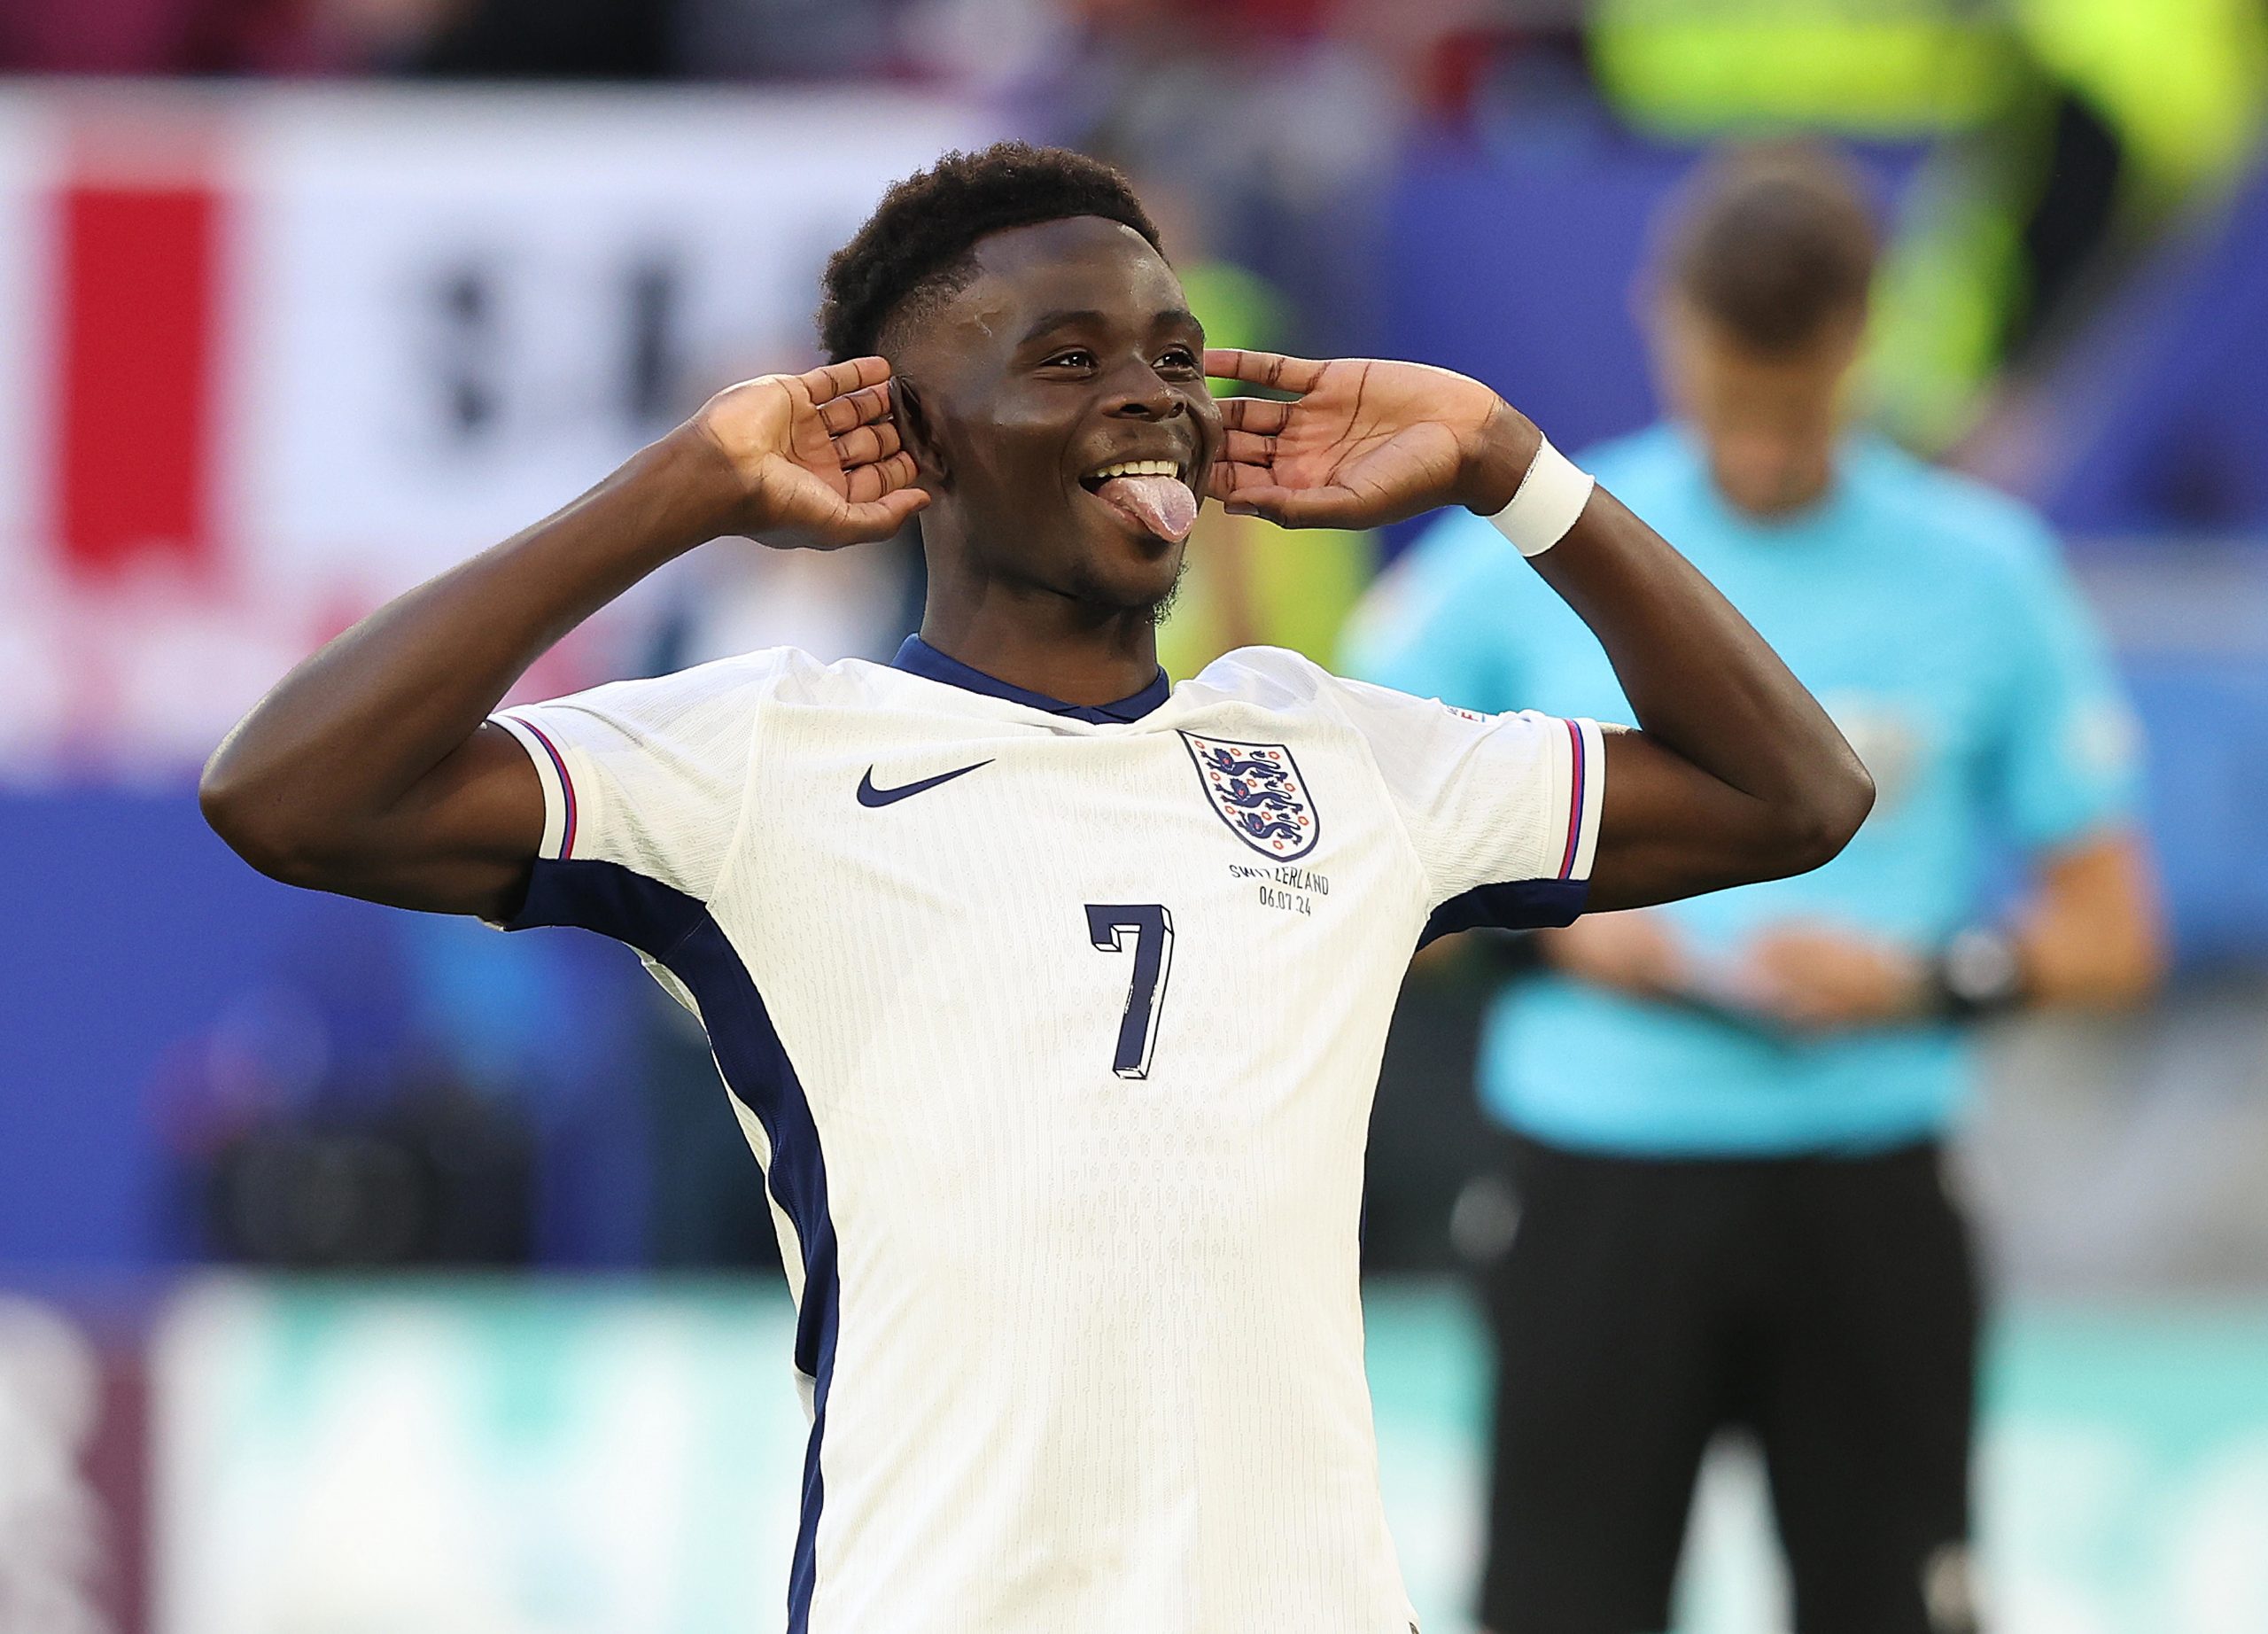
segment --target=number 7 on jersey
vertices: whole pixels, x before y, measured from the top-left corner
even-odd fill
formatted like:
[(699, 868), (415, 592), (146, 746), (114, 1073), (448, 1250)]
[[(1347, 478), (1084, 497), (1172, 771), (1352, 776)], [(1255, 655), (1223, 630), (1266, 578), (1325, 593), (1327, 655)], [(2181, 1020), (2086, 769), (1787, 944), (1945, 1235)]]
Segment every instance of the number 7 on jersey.
[(1173, 931), (1170, 914), (1162, 905), (1089, 905), (1084, 907), (1091, 940), (1098, 951), (1125, 952), (1129, 937), (1132, 942), (1132, 972), (1113, 1062), (1114, 1071), (1122, 1078), (1142, 1079), (1148, 1074), (1170, 966)]

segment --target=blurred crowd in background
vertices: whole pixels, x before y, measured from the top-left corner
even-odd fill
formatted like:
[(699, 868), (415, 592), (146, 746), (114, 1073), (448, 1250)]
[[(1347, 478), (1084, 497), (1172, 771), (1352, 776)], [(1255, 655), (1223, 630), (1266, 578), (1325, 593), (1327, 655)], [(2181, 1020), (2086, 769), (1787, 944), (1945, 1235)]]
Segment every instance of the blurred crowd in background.
[[(540, 128), (478, 86), (499, 80), (766, 82), (809, 95), (884, 85), (968, 111), (967, 128), (1074, 143), (1137, 175), (1215, 341), (1330, 354), (1377, 350), (1439, 361), (1489, 377), (1572, 447), (1643, 424), (1656, 405), (1634, 315), (1650, 221), (1693, 156), (1716, 139), (1797, 128), (1838, 136), (1867, 167), (1892, 229), (1869, 338), (1866, 414), (1915, 449), (1977, 471), (2043, 507), (2085, 556), (2155, 730), (2161, 832), (2190, 966), (2262, 947), (2268, 844), (2244, 808), (2243, 746), (2260, 742), (2258, 580), (2241, 541), (2268, 528), (2268, 422), (2255, 391), (2263, 304), (2255, 259), (2268, 226), (2256, 138), (2268, 90), (2268, 25), (2259, 5), (2209, 0), (2143, 12), (2117, 4), (1525, 4), (1066, 0), (148, 0), (58, 8), (19, 2), (0, 15), (0, 65), (50, 73), (203, 76), (208, 124), (269, 74), (293, 87), (352, 78), (451, 82), (501, 130)], [(158, 1080), (195, 1145), (245, 1058), (285, 1082), (302, 1075), (311, 1013), (329, 1076), (385, 1081), (385, 1117), (434, 1117), (433, 1151), (466, 1149), (458, 1119), (514, 1100), (434, 1101), (444, 1085), (513, 1079), (538, 1101), (605, 1054), (529, 1020), (564, 980), (541, 956), (392, 922), (294, 965), (330, 998), (249, 996), (214, 1023), (223, 1046), (175, 1048)], [(579, 401), (561, 492), (735, 375), (802, 363), (812, 240), (746, 298), (763, 320), (700, 327), (684, 310), (720, 298), (662, 250), (623, 270), (621, 336), (563, 325), (515, 341), (511, 258), (546, 251), (474, 245), (432, 273), (417, 335), (447, 434), (474, 455), (515, 436), (516, 398), (545, 389), (509, 350), (629, 352), (603, 402)], [(175, 1220), (167, 1244), (289, 1260), (479, 1256), (702, 1264), (767, 1253), (762, 1211), (718, 1124), (699, 1042), (659, 1013), (627, 1019), (661, 1184), (623, 1180), (618, 1218), (548, 1237), (526, 1218), (563, 1157), (534, 1114), (485, 1148), (524, 1206), (427, 1240), (367, 1222), (332, 1249), (276, 1242), (260, 1187), (277, 1154), (233, 1148), (204, 1226)], [(887, 655), (919, 608), (918, 555), (909, 546), (819, 561), (711, 551), (560, 666), (552, 686), (785, 642), (831, 654)], [(1340, 626), (1377, 568), (1407, 541), (1306, 534), (1208, 514), (1162, 649), (1177, 676), (1231, 646), (1265, 640), (1331, 659)], [(233, 687), (159, 687), (161, 725), (128, 724), (127, 768), (70, 720), (18, 758), (44, 779), (141, 781), (190, 761), (233, 713), (248, 675), (307, 638), (252, 647)], [(157, 522), (66, 520), (66, 601), (88, 580), (144, 578)], [(439, 498), (420, 517), (419, 564), (434, 568), (521, 517)], [(150, 123), (82, 85), (74, 143)], [(412, 574), (392, 566), (331, 590), (330, 622)], [(728, 200), (749, 144), (721, 133), (702, 189)], [(597, 1146), (617, 1151), (625, 1099), (593, 1091)], [(231, 521), (209, 506), (192, 550), (227, 562)], [(655, 163), (703, 169), (703, 115)], [(381, 523), (344, 549), (382, 559), (406, 549)], [(349, 1151), (301, 1152), (317, 1176)], [(1402, 1253), (1390, 1209), (1377, 1252)], [(101, 167), (72, 185), (108, 198)]]
[(1892, 286), (1881, 386), (1909, 433), (1939, 445), (1964, 431), (1996, 369), (2023, 358), (2074, 292), (2100, 293), (2111, 268), (2235, 176), (2251, 150), (2267, 53), (2258, 7), (2244, 0), (2184, 0), (2143, 9), (2104, 0), (1974, 5), (1953, 0), (1830, 0), (1790, 5), (1623, 0), (116, 0), (68, 6), (14, 0), (0, 9), (0, 71), (31, 74), (472, 82), (891, 84), (983, 102), (1027, 136), (1084, 144), (1175, 190), (1186, 243), (1217, 247), (1298, 284), (1293, 311), (1320, 339), (1348, 320), (1340, 290), (1283, 240), (1281, 216), (1344, 218), (1351, 192), (1376, 189), (1410, 143), (1567, 144), (1613, 127), (1677, 141), (1759, 126), (1825, 128), (1858, 139), (1930, 144), (1931, 205)]
[[(1978, 473), (2039, 507), (2062, 533), (2141, 709), (2179, 968), (2169, 998), (2141, 1019), (2009, 1028), (1967, 1144), (2001, 1280), (2021, 1298), (2212, 1291), (2268, 1301), (2268, 9), (2255, 0), (0, 0), (0, 207), (25, 212), (47, 261), (1, 255), (0, 496), (0, 676), (18, 703), (0, 731), (0, 836), (17, 859), (0, 1012), (0, 1276), (84, 1311), (185, 1266), (751, 1268), (775, 1256), (763, 1196), (699, 1036), (618, 950), (299, 899), (244, 871), (196, 821), (194, 766), (261, 684), (379, 598), (534, 517), (736, 376), (805, 362), (815, 268), (886, 183), (937, 149), (1008, 134), (1084, 146), (1135, 175), (1216, 344), (1421, 357), (1487, 378), (1573, 451), (1654, 417), (1632, 287), (1659, 203), (1712, 143), (1766, 130), (1821, 132), (1861, 164), (1889, 228), (1866, 370), (1867, 416), (1915, 450)], [(530, 696), (770, 644), (886, 658), (919, 613), (919, 552), (905, 542), (819, 559), (713, 547), (646, 588), (530, 680)], [(1488, 971), (1477, 961), (1412, 980), (1375, 1125), (1366, 1258), (1381, 1272), (1452, 1269), (1478, 1136), (1468, 1063)], [(1332, 659), (1341, 624), (1408, 537), (1300, 536), (1210, 513), (1161, 646), (1173, 675), (1255, 640)], [(164, 379), (208, 384), (221, 356), (230, 411), (168, 430)], [(112, 384), (161, 385), (107, 420)]]

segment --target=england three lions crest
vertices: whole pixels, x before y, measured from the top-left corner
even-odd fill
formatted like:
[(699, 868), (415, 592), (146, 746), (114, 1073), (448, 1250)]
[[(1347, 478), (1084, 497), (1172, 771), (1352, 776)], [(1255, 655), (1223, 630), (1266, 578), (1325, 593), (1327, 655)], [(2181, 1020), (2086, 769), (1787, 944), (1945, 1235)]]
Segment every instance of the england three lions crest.
[(1312, 852), (1319, 835), (1319, 817), (1289, 751), (1284, 744), (1237, 743), (1206, 737), (1184, 731), (1181, 735), (1196, 766), (1206, 794), (1216, 813), (1244, 842), (1262, 854), (1278, 860), (1292, 860)]

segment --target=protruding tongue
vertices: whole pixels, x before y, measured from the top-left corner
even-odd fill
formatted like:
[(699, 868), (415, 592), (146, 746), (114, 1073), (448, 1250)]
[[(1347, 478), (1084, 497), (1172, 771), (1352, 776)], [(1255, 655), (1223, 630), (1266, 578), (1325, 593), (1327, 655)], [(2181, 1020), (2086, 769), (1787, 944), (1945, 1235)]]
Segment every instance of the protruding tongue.
[(1152, 475), (1114, 477), (1101, 483), (1097, 493), (1154, 535), (1177, 543), (1185, 540), (1193, 526), (1198, 512), (1198, 500), (1187, 484), (1174, 477)]

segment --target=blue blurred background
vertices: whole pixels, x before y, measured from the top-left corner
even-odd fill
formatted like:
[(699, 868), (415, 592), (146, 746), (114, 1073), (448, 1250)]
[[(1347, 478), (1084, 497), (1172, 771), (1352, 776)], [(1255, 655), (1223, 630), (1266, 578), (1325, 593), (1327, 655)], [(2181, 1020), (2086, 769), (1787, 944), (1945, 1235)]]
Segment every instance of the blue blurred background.
[[(1633, 290), (1657, 206), (1711, 143), (1761, 130), (1821, 130), (1862, 162), (1891, 233), (1869, 349), (1869, 415), (1904, 442), (2019, 494), (2057, 524), (2140, 703), (2179, 970), (2162, 1006), (2135, 1020), (2007, 1026), (1963, 1153), (2006, 1296), (1983, 1486), (1999, 1627), (2028, 1634), (2257, 1634), (2268, 1626), (2268, 12), (2255, 0), (1534, 4), (1435, 0), (0, 0), (0, 1634), (346, 1626), (555, 1630), (769, 1626), (798, 1432), (763, 1198), (703, 1050), (622, 950), (561, 934), (518, 938), (285, 891), (238, 864), (198, 819), (192, 778), (221, 731), (296, 657), (393, 592), (552, 508), (731, 378), (806, 362), (817, 268), (889, 182), (943, 150), (1011, 134), (1086, 146), (1137, 175), (1216, 339), (1318, 354), (1380, 352), (1449, 364), (1495, 384), (1572, 449), (1654, 416)], [(1479, 1350), (1450, 1228), (1476, 1145), (1466, 1069), (1480, 985), (1456, 972), (1411, 984), (1380, 1097), (1368, 1211), (1374, 1378), (1396, 1529), (1428, 1628), (1464, 1628), (1477, 1537)], [(795, 560), (725, 543), (678, 565), (579, 634), (529, 679), (530, 697), (763, 644), (886, 656), (920, 605), (909, 549)], [(1330, 655), (1340, 621), (1407, 536), (1297, 538), (1215, 518), (1165, 645), (1176, 674), (1254, 638)], [(1684, 1601), (1692, 1634), (1776, 1626), (1752, 1471), (1713, 1470)]]

